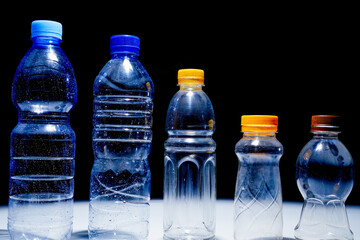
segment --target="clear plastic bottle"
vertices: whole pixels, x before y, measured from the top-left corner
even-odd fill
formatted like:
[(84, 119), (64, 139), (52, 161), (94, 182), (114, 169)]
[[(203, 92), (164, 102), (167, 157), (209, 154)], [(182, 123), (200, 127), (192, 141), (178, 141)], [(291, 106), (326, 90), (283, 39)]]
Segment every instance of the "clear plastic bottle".
[(93, 119), (93, 141), (94, 163), (91, 174), (89, 221), (89, 239), (147, 239), (148, 234), (149, 216), (150, 184), (151, 179), (148, 158), (150, 152), (152, 136), (151, 128), (152, 124), (153, 94), (153, 83), (145, 69), (138, 60), (140, 41), (138, 37), (129, 35), (113, 35), (110, 40), (111, 58), (103, 68), (95, 80), (93, 91), (94, 97), (93, 108), (94, 112)]
[(32, 22), (31, 29), (31, 38), (33, 45), (21, 61), (18, 67), (14, 78), (12, 92), (12, 100), (19, 112), (17, 126), (13, 129), (11, 136), (9, 196), (8, 219), (8, 228), (11, 239), (70, 239), (72, 228), (74, 181), (75, 134), (69, 124), (70, 111), (76, 103), (77, 97), (77, 88), (73, 69), (68, 59), (60, 47), (62, 39), (62, 25), (57, 22), (41, 20)]
[(279, 168), (279, 161), (283, 153), (283, 146), (276, 138), (277, 127), (278, 123), (278, 117), (269, 115), (243, 115), (241, 120), (243, 136), (236, 145), (235, 150), (237, 156), (239, 160), (239, 166), (237, 178), (234, 207), (234, 240), (267, 239), (269, 240), (282, 239), (283, 222), (282, 209), (282, 195)]
[(314, 115), (312, 118), (311, 130), (313, 134), (313, 138), (304, 146), (299, 155), (297, 161), (297, 168), (296, 175), (298, 188), (305, 200), (303, 206), (299, 223), (295, 228), (295, 235), (296, 239), (317, 240), (321, 239), (326, 240), (334, 239), (349, 240), (354, 238), (350, 228), (345, 207), (345, 201), (349, 195), (353, 186), (353, 179), (354, 175), (353, 164), (353, 160), (348, 150), (338, 138), (339, 130), (339, 117), (332, 115)]
[(178, 71), (178, 81), (180, 89), (174, 96), (171, 101), (168, 110), (166, 121), (166, 130), (169, 136), (165, 144), (165, 153), (164, 194), (164, 217), (163, 221), (164, 235), (164, 239), (177, 239), (181, 240), (200, 239), (213, 239), (215, 231), (215, 203), (216, 199), (215, 176), (215, 150), (216, 146), (215, 142), (212, 138), (215, 128), (215, 121), (213, 108), (210, 100), (202, 89), (204, 82), (204, 71), (195, 69), (184, 69)]

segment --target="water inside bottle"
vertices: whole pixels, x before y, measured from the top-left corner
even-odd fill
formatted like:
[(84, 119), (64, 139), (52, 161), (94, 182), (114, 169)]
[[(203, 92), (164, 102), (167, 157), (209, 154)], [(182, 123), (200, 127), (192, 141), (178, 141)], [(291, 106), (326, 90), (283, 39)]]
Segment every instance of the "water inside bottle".
[(207, 141), (202, 138), (191, 137), (180, 139), (169, 139), (165, 154), (165, 164), (164, 215), (164, 223), (165, 239), (175, 239), (186, 236), (190, 239), (211, 239), (214, 237), (215, 219), (215, 200), (216, 196), (215, 189), (215, 147), (212, 140)]
[[(43, 240), (54, 239), (70, 239), (72, 230), (73, 206), (73, 200), (72, 195), (58, 193), (45, 192), (41, 193), (27, 193), (10, 196), (9, 201), (9, 205), (8, 228), (12, 239), (18, 239), (22, 240), (33, 239)], [(68, 182), (73, 180), (66, 177), (62, 177), (46, 176), (46, 180), (41, 179), (35, 180), (33, 176), (23, 176), (17, 177), (16, 181), (23, 181), (24, 186), (28, 183), (42, 185), (44, 181), (51, 182)]]

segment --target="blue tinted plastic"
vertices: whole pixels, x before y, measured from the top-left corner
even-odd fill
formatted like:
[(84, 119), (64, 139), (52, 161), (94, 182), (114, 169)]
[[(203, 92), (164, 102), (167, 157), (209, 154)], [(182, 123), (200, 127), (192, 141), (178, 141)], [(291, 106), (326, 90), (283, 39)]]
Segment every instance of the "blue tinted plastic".
[(137, 58), (137, 54), (128, 52), (116, 52), (95, 79), (93, 91), (94, 97), (93, 108), (94, 112), (93, 119), (93, 141), (94, 163), (91, 174), (89, 225), (89, 233), (90, 239), (114, 239), (114, 235), (118, 239), (146, 239), (148, 235), (150, 188), (151, 179), (148, 158), (151, 149), (152, 133), (151, 128), (152, 124), (153, 94), (153, 83), (147, 72)]
[(75, 134), (69, 124), (70, 111), (76, 103), (77, 89), (74, 73), (70, 63), (60, 46), (60, 39), (51, 37), (35, 37), (31, 48), (23, 58), (18, 67), (14, 78), (12, 92), (12, 99), (19, 112), (17, 125), (11, 134), (9, 201), (8, 227), (11, 239), (70, 239), (72, 228), (74, 181)]
[(130, 35), (115, 35), (111, 37), (110, 42), (110, 53), (113, 54), (117, 52), (128, 52), (139, 53), (140, 45), (140, 40), (138, 37)]
[(31, 39), (33, 39), (36, 37), (41, 37), (39, 36), (46, 37), (53, 37), (57, 38), (61, 40), (62, 38), (62, 27), (61, 23), (53, 21), (45, 20), (36, 20), (38, 21), (33, 21), (31, 25)]

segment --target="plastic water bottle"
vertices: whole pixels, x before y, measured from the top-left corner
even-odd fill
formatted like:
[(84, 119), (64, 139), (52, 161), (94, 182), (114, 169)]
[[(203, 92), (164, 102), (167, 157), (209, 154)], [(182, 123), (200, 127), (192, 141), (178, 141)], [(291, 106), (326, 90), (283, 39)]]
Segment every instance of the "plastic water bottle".
[(237, 178), (234, 207), (234, 240), (265, 239), (282, 239), (283, 222), (282, 209), (282, 197), (279, 167), (279, 161), (283, 153), (283, 146), (276, 138), (277, 127), (278, 123), (278, 117), (269, 115), (243, 115), (241, 120), (243, 136), (236, 145), (235, 150), (237, 156), (239, 160), (239, 166)]
[(8, 228), (11, 239), (35, 239), (39, 240), (48, 239), (70, 239), (72, 229), (73, 207), (74, 179), (75, 134), (69, 124), (69, 113), (76, 103), (77, 97), (77, 88), (73, 69), (68, 59), (60, 47), (62, 39), (62, 26), (59, 22), (41, 20), (32, 22), (31, 29), (31, 38), (33, 45), (21, 61), (17, 69), (13, 83), (12, 94), (12, 100), (19, 112), (17, 126), (13, 129), (11, 136), (9, 197), (8, 218)]
[(138, 59), (140, 43), (139, 37), (127, 35), (114, 35), (110, 40), (111, 58), (103, 68), (95, 80), (93, 90), (94, 98), (93, 111), (93, 149), (95, 159), (91, 174), (89, 222), (89, 233), (90, 239), (147, 239), (148, 234), (149, 216), (150, 184), (151, 179), (148, 161), (151, 146), (152, 134), (151, 128), (152, 124), (153, 94), (153, 82)]
[(215, 121), (213, 108), (210, 100), (202, 89), (204, 82), (204, 71), (195, 69), (184, 69), (178, 71), (178, 82), (180, 89), (174, 96), (171, 101), (168, 110), (166, 121), (166, 129), (168, 133), (168, 138), (165, 144), (164, 203), (164, 217), (163, 221), (164, 235), (164, 239), (213, 239), (215, 230), (215, 203), (216, 199), (215, 176), (215, 150), (216, 146), (215, 142), (212, 138), (215, 128)]
[(347, 240), (354, 239), (353, 234), (350, 228), (345, 206), (345, 201), (350, 193), (353, 186), (354, 171), (353, 166), (353, 160), (348, 150), (338, 138), (339, 130), (339, 117), (331, 115), (312, 115), (311, 130), (313, 134), (313, 138), (304, 146), (299, 155), (297, 161), (297, 168), (296, 175), (298, 188), (305, 200), (303, 206), (299, 223), (295, 229), (295, 237), (298, 239), (315, 240), (322, 239), (338, 239)]

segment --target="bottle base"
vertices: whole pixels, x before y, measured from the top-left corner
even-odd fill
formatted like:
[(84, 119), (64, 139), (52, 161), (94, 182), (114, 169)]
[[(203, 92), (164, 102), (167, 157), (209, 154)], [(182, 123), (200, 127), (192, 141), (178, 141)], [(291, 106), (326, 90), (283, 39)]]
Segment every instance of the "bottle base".
[(204, 236), (191, 235), (175, 236), (168, 236), (164, 234), (163, 239), (164, 240), (215, 240), (215, 235), (209, 236), (204, 237)]
[(254, 238), (243, 238), (237, 239), (239, 238), (233, 238), (236, 240), (285, 240), (289, 238), (277, 237), (256, 237)]
[(350, 228), (345, 206), (344, 202), (338, 200), (334, 200), (326, 202), (313, 198), (311, 198), (304, 201), (303, 207), (298, 225), (295, 228), (295, 239), (304, 240), (353, 240), (354, 238), (353, 234)]
[(89, 231), (89, 239), (92, 240), (147, 240), (147, 238), (139, 238), (139, 237), (125, 232), (113, 231)]

